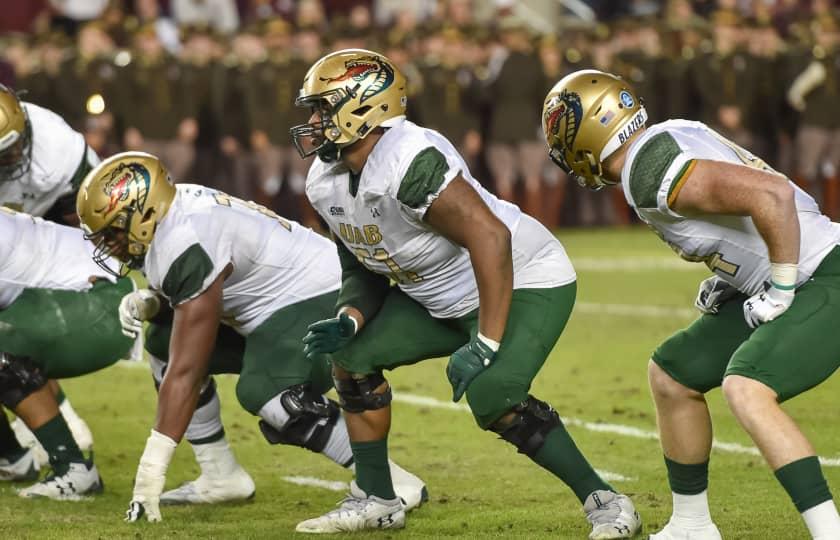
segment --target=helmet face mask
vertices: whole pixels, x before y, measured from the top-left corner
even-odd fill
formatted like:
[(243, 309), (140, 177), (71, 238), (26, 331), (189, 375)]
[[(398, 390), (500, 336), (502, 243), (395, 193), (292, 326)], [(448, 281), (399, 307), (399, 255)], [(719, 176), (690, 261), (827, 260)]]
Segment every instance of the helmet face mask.
[(603, 162), (631, 138), (633, 134), (644, 126), (647, 116), (641, 100), (623, 80), (613, 75), (595, 70), (582, 70), (562, 78), (547, 95), (543, 108), (543, 133), (549, 148), (549, 156), (553, 162), (582, 186), (595, 190), (619, 183), (604, 176)]
[(115, 273), (109, 266), (109, 258), (117, 259), (129, 269), (141, 269), (159, 223), (166, 213), (175, 197), (176, 189), (172, 184), (167, 170), (156, 157), (140, 152), (126, 152), (112, 157), (102, 162), (90, 172), (81, 185), (77, 198), (77, 210), (86, 238), (95, 244), (94, 261), (112, 274), (125, 276), (126, 268)]
[(329, 54), (317, 61), (307, 73), (295, 105), (312, 109), (313, 121), (293, 127), (290, 131), (295, 145), (302, 158), (316, 153), (324, 162), (336, 161), (340, 156), (341, 149), (350, 146), (390, 119), (403, 116), (407, 105), (405, 78), (392, 62), (378, 53), (361, 49), (346, 49)]
[(31, 167), (32, 147), (32, 130), (30, 121), (16, 93), (12, 90), (0, 84), (0, 181), (16, 181), (27, 175)]

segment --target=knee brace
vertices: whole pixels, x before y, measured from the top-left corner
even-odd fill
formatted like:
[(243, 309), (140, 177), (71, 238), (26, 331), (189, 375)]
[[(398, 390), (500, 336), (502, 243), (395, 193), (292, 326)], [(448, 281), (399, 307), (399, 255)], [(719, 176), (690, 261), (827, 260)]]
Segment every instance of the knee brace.
[(363, 376), (359, 378), (345, 379), (334, 378), (335, 389), (339, 395), (341, 408), (350, 413), (361, 413), (367, 410), (375, 410), (383, 408), (390, 404), (392, 397), (391, 389), (389, 384), (383, 393), (378, 394), (373, 391), (383, 383), (387, 383), (381, 372)]
[(544, 444), (547, 434), (561, 424), (558, 413), (547, 403), (541, 401), (529, 395), (528, 399), (518, 405), (512, 410), (514, 417), (509, 423), (502, 425), (498, 422), (490, 427), (503, 439), (514, 445), (519, 452), (533, 458)]
[(262, 419), (258, 422), (260, 429), (267, 441), (272, 444), (285, 444), (303, 447), (317, 453), (322, 451), (328, 442), (334, 428), (340, 417), (340, 411), (337, 403), (313, 392), (308, 382), (290, 387), (277, 396), (284, 412), (286, 413), (284, 421), (276, 413), (271, 416), (275, 419), (274, 425)]
[(47, 381), (40, 369), (28, 358), (12, 356), (0, 353), (0, 403), (13, 411), (18, 404), (30, 395), (44, 386)]

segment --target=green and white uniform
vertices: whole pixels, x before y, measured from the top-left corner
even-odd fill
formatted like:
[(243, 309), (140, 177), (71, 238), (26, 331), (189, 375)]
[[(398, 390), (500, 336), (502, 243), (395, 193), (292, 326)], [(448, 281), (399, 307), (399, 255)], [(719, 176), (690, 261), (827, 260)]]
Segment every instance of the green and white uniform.
[[(330, 387), (329, 366), (326, 361), (314, 364), (304, 358), (300, 341), (312, 322), (332, 315), (340, 279), (338, 258), (333, 243), (309, 229), (280, 217), (263, 207), (228, 196), (222, 192), (198, 185), (179, 184), (172, 205), (158, 227), (145, 259), (143, 271), (151, 288), (158, 290), (175, 307), (202, 294), (230, 264), (233, 272), (225, 279), (222, 292), (222, 322), (244, 337), (244, 345), (230, 345), (230, 350), (239, 350), (238, 358), (228, 358), (226, 367), (211, 367), (211, 372), (241, 372), (237, 393), (243, 406), (254, 414), (270, 399), (289, 386), (316, 379)], [(166, 360), (170, 330), (167, 326), (150, 328), (147, 350), (159, 358)], [(238, 341), (229, 331), (220, 332), (223, 341)]]
[[(45, 221), (25, 214), (2, 210), (0, 216), (0, 351), (32, 358), (52, 378), (64, 378), (92, 372), (107, 366), (126, 355), (132, 341), (121, 334), (117, 313), (121, 297), (133, 289), (130, 279), (115, 280), (91, 260), (93, 245), (84, 239), (82, 230)], [(98, 278), (95, 284), (90, 281), (92, 277)]]
[[(475, 379), (466, 395), (480, 424), (485, 428), (513, 406), (525, 400), (531, 382), (563, 328), (573, 305), (575, 273), (561, 244), (544, 227), (513, 204), (495, 198), (473, 178), (462, 157), (442, 135), (404, 120), (395, 120), (373, 148), (359, 177), (353, 177), (344, 166), (315, 159), (307, 177), (306, 194), (338, 240), (344, 278), (338, 305), (352, 305), (362, 311), (368, 321), (360, 334), (346, 347), (333, 355), (333, 360), (351, 372), (370, 373), (454, 352), (477, 332), (478, 289), (468, 251), (433, 230), (423, 219), (432, 202), (459, 175), (475, 189), (489, 208), (511, 230), (515, 293), (506, 333), (494, 364)], [(388, 289), (388, 279), (396, 283), (399, 290)], [(534, 295), (532, 305), (524, 299)]]
[[(697, 160), (721, 161), (773, 171), (758, 158), (698, 122), (673, 120), (648, 127), (630, 146), (622, 173), (622, 182), (627, 200), (645, 222), (682, 257), (689, 261), (705, 263), (714, 273), (743, 293), (729, 301), (719, 315), (705, 315), (663, 344), (654, 355), (654, 360), (680, 382), (703, 392), (720, 384), (725, 374), (738, 374), (758, 379), (777, 391), (784, 400), (820, 382), (840, 365), (834, 354), (840, 343), (828, 344), (822, 333), (822, 324), (840, 317), (840, 282), (836, 273), (840, 268), (840, 226), (822, 215), (815, 201), (807, 194), (794, 186), (801, 239), (796, 298), (791, 308), (778, 319), (751, 331), (743, 319), (741, 304), (746, 298), (763, 290), (770, 277), (770, 264), (766, 245), (749, 216), (705, 215), (688, 217), (680, 215), (671, 207)], [(809, 369), (803, 370), (790, 360), (801, 355), (809, 351)], [(799, 326), (807, 318), (807, 325)]]
[[(32, 132), (31, 166), (28, 172), (23, 178), (13, 181), (0, 181), (0, 205), (37, 216), (60, 217), (60, 214), (75, 212), (75, 193), (85, 176), (100, 160), (94, 151), (88, 147), (82, 135), (74, 130), (59, 116), (48, 110), (33, 104), (23, 102), (23, 107), (30, 121)], [(53, 216), (53, 211), (57, 212), (58, 216)]]

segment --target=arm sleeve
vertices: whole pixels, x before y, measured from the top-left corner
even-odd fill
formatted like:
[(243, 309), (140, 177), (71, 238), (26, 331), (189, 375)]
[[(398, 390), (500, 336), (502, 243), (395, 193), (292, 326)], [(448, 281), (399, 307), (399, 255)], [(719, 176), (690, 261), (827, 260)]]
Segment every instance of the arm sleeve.
[(342, 282), (336, 306), (337, 309), (347, 306), (353, 307), (360, 311), (367, 322), (374, 317), (379, 310), (390, 288), (390, 283), (387, 277), (373, 272), (363, 266), (356, 256), (351, 253), (342, 242), (336, 241), (342, 272)]

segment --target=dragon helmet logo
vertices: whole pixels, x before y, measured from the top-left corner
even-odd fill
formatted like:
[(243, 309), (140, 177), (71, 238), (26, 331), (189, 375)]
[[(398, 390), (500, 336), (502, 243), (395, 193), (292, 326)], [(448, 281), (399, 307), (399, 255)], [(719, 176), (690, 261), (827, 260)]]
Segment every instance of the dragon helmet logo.
[(126, 201), (133, 193), (136, 201), (136, 209), (140, 210), (144, 208), (150, 184), (150, 172), (143, 166), (138, 163), (121, 164), (111, 172), (110, 178), (103, 186), (104, 193), (109, 196), (109, 204), (102, 210), (105, 217), (114, 210), (120, 203)]
[(583, 114), (581, 99), (577, 93), (564, 91), (553, 98), (547, 103), (545, 119), (546, 133), (558, 138), (562, 134), (562, 147), (557, 154), (558, 158), (565, 162), (565, 152), (573, 147), (580, 125)]
[(355, 59), (345, 62), (346, 69), (344, 73), (335, 77), (320, 77), (319, 80), (329, 83), (351, 80), (359, 84), (366, 80), (369, 76), (374, 75), (373, 81), (363, 90), (359, 103), (363, 103), (368, 99), (380, 93), (390, 86), (394, 80), (394, 73), (393, 68), (379, 57), (375, 56), (366, 57)]

